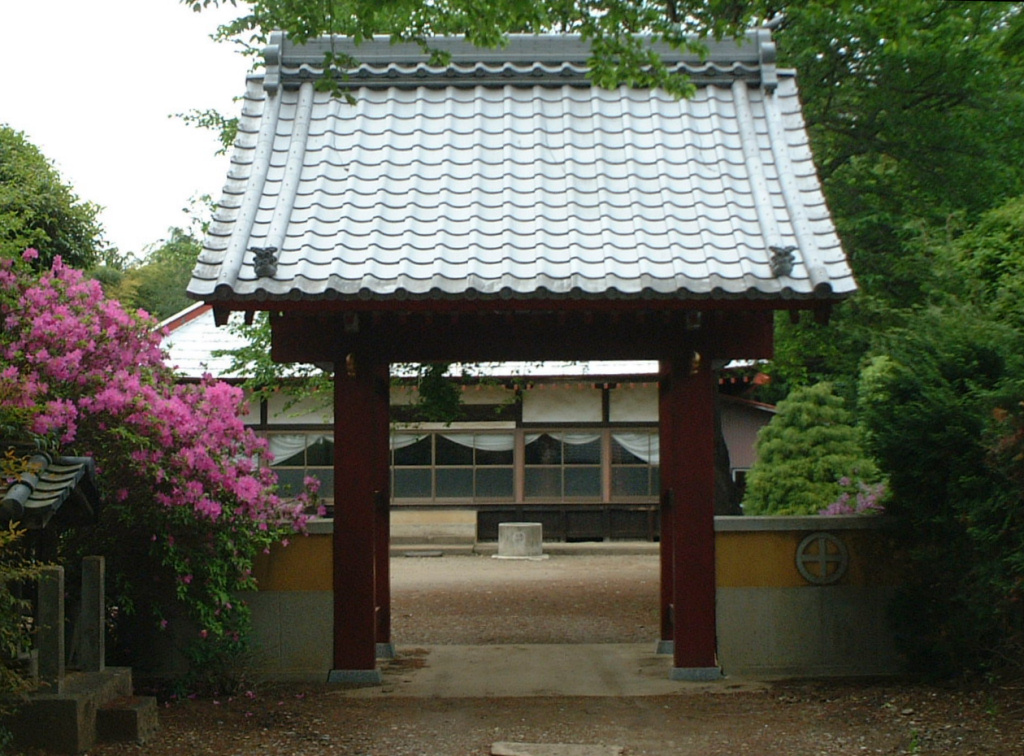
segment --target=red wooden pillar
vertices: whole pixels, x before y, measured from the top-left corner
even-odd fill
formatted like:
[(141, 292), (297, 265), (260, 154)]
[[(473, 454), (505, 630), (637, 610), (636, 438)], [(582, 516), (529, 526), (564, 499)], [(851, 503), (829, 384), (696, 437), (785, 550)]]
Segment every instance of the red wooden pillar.
[[(716, 387), (709, 361), (694, 352), (688, 352), (662, 364), (660, 423), (668, 429), (661, 447), (661, 466), (662, 484), (670, 497), (672, 512), (670, 517), (673, 647), (674, 665), (671, 678), (679, 680), (709, 680), (721, 677), (716, 651), (714, 508), (715, 475), (714, 442), (714, 403)], [(668, 534), (663, 531), (662, 543)]]
[(374, 361), (371, 355), (349, 354), (339, 356), (335, 363), (335, 459), (333, 559), (334, 623), (333, 668), (327, 681), (355, 685), (375, 685), (381, 682), (380, 672), (376, 668), (376, 643), (378, 635), (377, 596), (377, 526), (381, 496), (387, 497), (388, 462), (388, 399), (387, 364)]
[(390, 400), (388, 365), (376, 365), (377, 391), (383, 394), (383, 401), (377, 400), (374, 405), (376, 416), (374, 420), (375, 431), (381, 436), (375, 440), (376, 447), (385, 455), (383, 464), (379, 464), (372, 470), (377, 479), (374, 488), (376, 497), (375, 504), (375, 592), (376, 614), (376, 654), (378, 658), (394, 658), (395, 654), (391, 638), (390, 559)]
[(674, 529), (672, 513), (673, 507), (671, 490), (663, 490), (661, 495), (660, 516), (660, 631), (657, 653), (662, 654), (672, 653), (672, 645), (674, 637), (673, 618), (674, 586)]
[[(674, 595), (674, 539), (672, 478), (667, 473), (674, 468), (665, 463), (665, 450), (673, 448), (673, 425), (675, 418), (669, 405), (659, 408), (659, 447), (661, 451), (660, 474), (661, 479), (660, 514), (660, 633), (657, 654), (673, 654), (674, 631), (672, 618)], [(670, 363), (662, 363), (659, 387), (659, 404), (666, 402), (671, 395), (668, 390), (671, 380)]]

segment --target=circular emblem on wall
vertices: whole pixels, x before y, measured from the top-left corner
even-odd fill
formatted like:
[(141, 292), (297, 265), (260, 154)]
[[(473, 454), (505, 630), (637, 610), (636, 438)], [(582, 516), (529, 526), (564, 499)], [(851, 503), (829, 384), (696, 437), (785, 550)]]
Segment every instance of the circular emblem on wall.
[(797, 549), (796, 556), (796, 566), (801, 575), (809, 582), (816, 585), (828, 585), (839, 581), (845, 573), (849, 565), (848, 551), (842, 540), (828, 533), (818, 532), (809, 535), (802, 540)]

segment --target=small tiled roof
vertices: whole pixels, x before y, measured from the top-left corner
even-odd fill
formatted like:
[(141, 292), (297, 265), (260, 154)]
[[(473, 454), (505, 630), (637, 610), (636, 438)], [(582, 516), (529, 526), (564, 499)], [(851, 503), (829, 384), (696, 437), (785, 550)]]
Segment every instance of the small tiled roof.
[(98, 510), (99, 496), (95, 478), (95, 464), (91, 458), (55, 456), (44, 452), (26, 453), (26, 471), (19, 474), (14, 480), (0, 484), (0, 522), (16, 521), (23, 527), (31, 530), (45, 527), (52, 517), (74, 496), (78, 505), (91, 517)]
[[(240, 379), (248, 376), (238, 376), (231, 371), (232, 357), (219, 352), (239, 349), (248, 343), (244, 337), (227, 328), (221, 328), (216, 325), (211, 306), (201, 303), (197, 303), (162, 322), (158, 327), (162, 334), (161, 347), (167, 354), (166, 363), (181, 378), (197, 380), (209, 375), (222, 380)], [(241, 322), (241, 316), (236, 313), (236, 322)]]
[[(856, 287), (822, 195), (805, 132), (793, 71), (776, 69), (770, 35), (761, 29), (739, 44), (717, 43), (706, 60), (661, 47), (664, 60), (690, 74), (698, 88), (692, 99), (678, 99), (658, 89), (599, 89), (585, 80), (588, 47), (574, 36), (516, 36), (501, 50), (478, 50), (457, 39), (434, 41), (453, 55), (447, 68), (431, 67), (416, 46), (394, 46), (379, 38), (355, 47), (342, 39), (297, 46), (277, 35), (267, 53), (267, 72), (250, 79), (227, 185), (188, 290), (192, 297), (220, 304), (248, 302), (268, 307), (301, 300), (355, 302), (384, 299), (836, 299), (852, 293)], [(361, 61), (345, 82), (354, 101), (316, 89), (325, 52), (331, 45)], [(257, 270), (256, 250), (272, 250), (269, 268)], [(772, 264), (790, 253), (793, 266)]]

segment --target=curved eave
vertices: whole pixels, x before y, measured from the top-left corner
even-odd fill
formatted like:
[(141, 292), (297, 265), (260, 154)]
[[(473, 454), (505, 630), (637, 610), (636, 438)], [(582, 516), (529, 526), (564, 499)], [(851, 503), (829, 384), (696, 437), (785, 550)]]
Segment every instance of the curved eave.
[(506, 290), (495, 292), (468, 291), (455, 293), (433, 290), (420, 293), (397, 291), (386, 295), (363, 289), (355, 294), (344, 294), (331, 290), (313, 296), (296, 288), (274, 295), (261, 290), (240, 295), (221, 285), (211, 295), (200, 296), (190, 292), (190, 296), (224, 310), (272, 310), (304, 309), (309, 306), (326, 306), (338, 310), (365, 309), (398, 309), (414, 304), (419, 309), (433, 305), (445, 310), (458, 309), (546, 309), (561, 303), (586, 304), (592, 309), (673, 309), (686, 308), (715, 309), (716, 305), (728, 309), (812, 309), (820, 305), (837, 303), (853, 295), (856, 290), (836, 291), (828, 284), (821, 284), (813, 293), (786, 288), (773, 293), (758, 291), (734, 292), (718, 289), (698, 293), (684, 292), (667, 293), (651, 290), (631, 294), (615, 290), (598, 293), (586, 292), (578, 289), (567, 292), (554, 292), (543, 288), (527, 294)]

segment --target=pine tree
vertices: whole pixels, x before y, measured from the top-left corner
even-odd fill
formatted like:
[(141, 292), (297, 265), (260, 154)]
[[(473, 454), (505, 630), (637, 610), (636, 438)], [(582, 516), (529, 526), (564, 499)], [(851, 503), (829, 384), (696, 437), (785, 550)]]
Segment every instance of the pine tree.
[(816, 514), (861, 482), (875, 482), (879, 477), (878, 468), (862, 449), (860, 433), (842, 399), (834, 394), (830, 383), (822, 383), (796, 390), (778, 405), (778, 412), (770, 424), (760, 431), (757, 442), (758, 461), (749, 473), (743, 503), (744, 513), (750, 515), (787, 515)]

